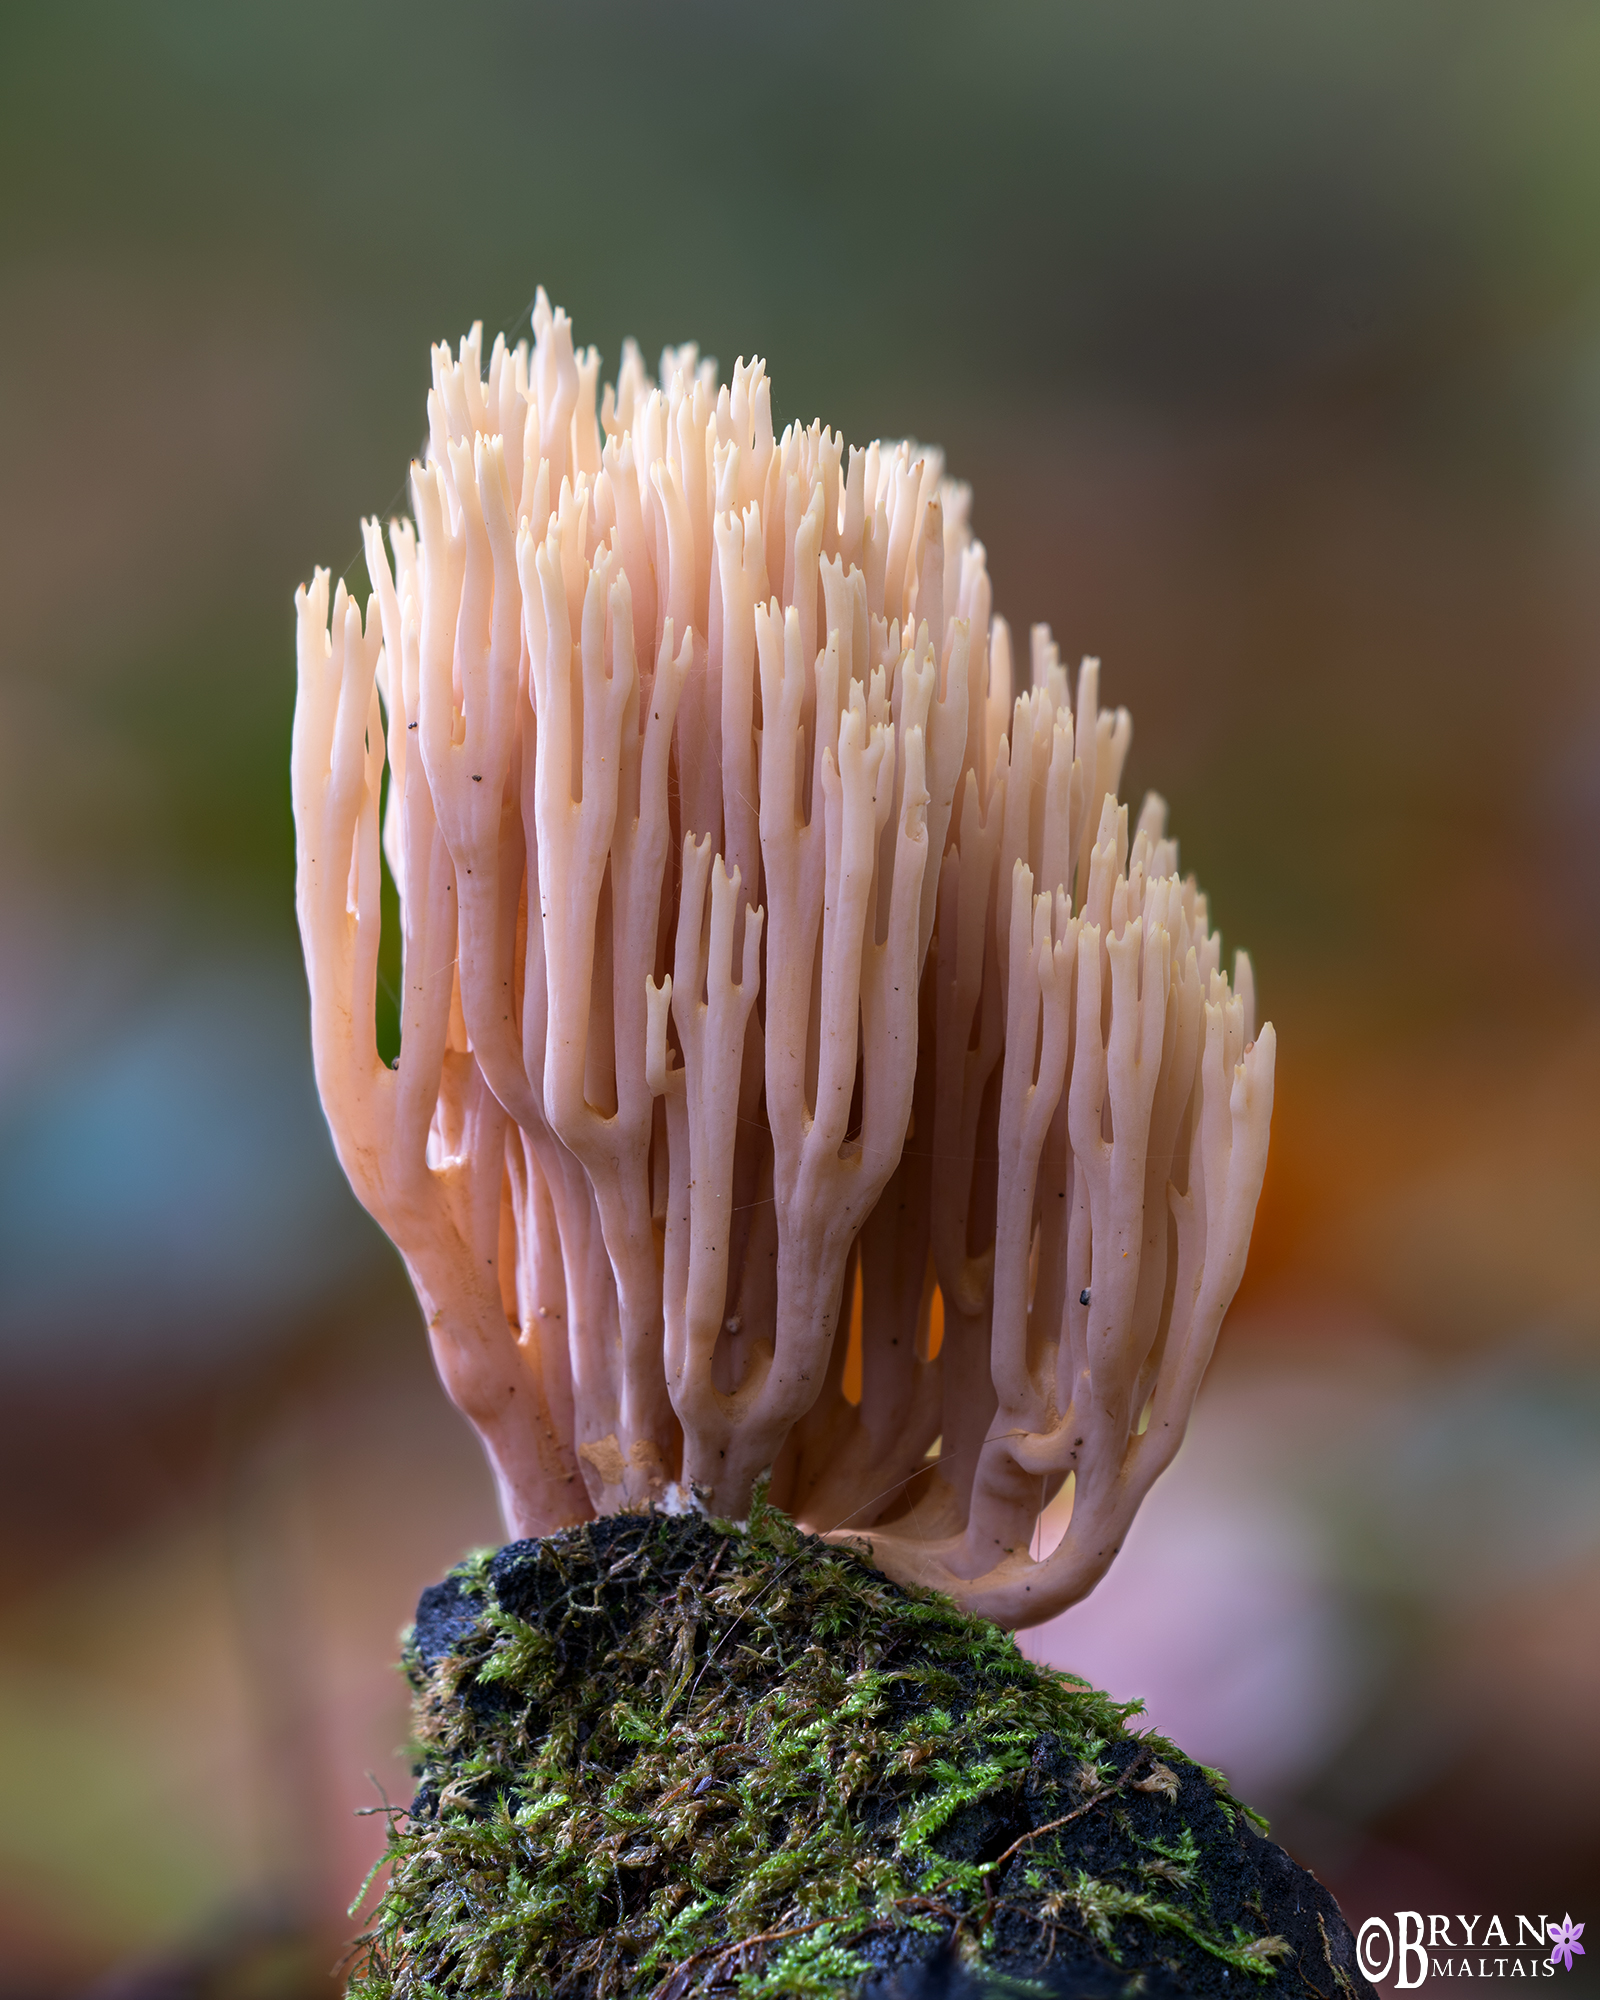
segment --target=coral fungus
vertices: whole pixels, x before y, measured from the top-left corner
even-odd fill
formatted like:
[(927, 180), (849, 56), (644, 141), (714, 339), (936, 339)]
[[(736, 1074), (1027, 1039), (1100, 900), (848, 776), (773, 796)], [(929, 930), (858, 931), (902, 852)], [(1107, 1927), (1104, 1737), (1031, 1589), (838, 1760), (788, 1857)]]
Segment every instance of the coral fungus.
[[(944, 479), (940, 453), (906, 443), (851, 449), (819, 424), (774, 435), (764, 365), (738, 362), (727, 385), (692, 347), (666, 352), (654, 387), (631, 344), (597, 411), (598, 361), (540, 294), (531, 344), (435, 348), (426, 456), (411, 469), (415, 523), (364, 524), (372, 595), (364, 618), (323, 571), (300, 594), (293, 788), (317, 1082), (346, 1174), (407, 1261), (446, 1387), (483, 1438), (513, 1535), (656, 1504), (740, 1516), (765, 1471), (773, 1500), (813, 1528), (863, 1537), (878, 1565), (1009, 1625), (1033, 1623), (1085, 1594), (1109, 1564), (1146, 1489), (1172, 1458), (1243, 1265), (1265, 1165), (1275, 1050), (1241, 953), (1232, 978), (1153, 795), (1131, 822), (1118, 796), (1130, 718), (1100, 709), (1095, 661), (1071, 682), (1044, 627), (1018, 677), (961, 487)], [(383, 857), (398, 889), (403, 937), (400, 1058), (386, 1065), (375, 1032)], [(1072, 1479), (1071, 1519), (1053, 1552), (1031, 1553), (1040, 1508)]]

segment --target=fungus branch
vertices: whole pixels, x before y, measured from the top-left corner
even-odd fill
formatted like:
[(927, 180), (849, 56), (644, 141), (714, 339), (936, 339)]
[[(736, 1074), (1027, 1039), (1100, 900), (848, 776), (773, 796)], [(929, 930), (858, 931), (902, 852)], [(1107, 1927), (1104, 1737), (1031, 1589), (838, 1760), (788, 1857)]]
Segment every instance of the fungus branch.
[[(372, 595), (365, 615), (322, 571), (300, 595), (293, 789), (317, 1080), (346, 1174), (407, 1261), (446, 1388), (481, 1433), (513, 1534), (657, 1502), (741, 1515), (759, 1477), (810, 1526), (864, 1538), (878, 1564), (1014, 1626), (1044, 1618), (1092, 1588), (1178, 1442), (1243, 1265), (1265, 1164), (1275, 1051), (1241, 953), (1232, 978), (1152, 794), (1133, 828), (1118, 795), (1132, 724), (1099, 706), (1096, 662), (1071, 681), (1045, 628), (1034, 628), (1021, 691), (967, 508), (936, 452), (904, 443), (849, 450), (819, 424), (774, 435), (764, 366), (740, 361), (724, 386), (692, 347), (668, 352), (653, 386), (631, 342), (595, 416), (598, 363), (540, 294), (530, 344), (435, 348), (426, 457), (411, 469), (415, 523), (363, 524)], [(401, 1057), (387, 1068), (374, 1033), (382, 866), (398, 888), (404, 944)], [(1071, 1478), (1073, 1511), (1061, 1545), (1037, 1562), (1029, 1552), (1041, 1505)]]

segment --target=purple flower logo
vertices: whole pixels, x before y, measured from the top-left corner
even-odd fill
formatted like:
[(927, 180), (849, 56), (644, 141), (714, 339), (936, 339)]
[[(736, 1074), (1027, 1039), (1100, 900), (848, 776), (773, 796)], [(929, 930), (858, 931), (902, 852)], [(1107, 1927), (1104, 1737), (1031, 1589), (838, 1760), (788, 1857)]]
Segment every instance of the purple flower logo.
[(1573, 1924), (1569, 1913), (1560, 1925), (1552, 1923), (1547, 1927), (1555, 1944), (1548, 1961), (1553, 1966), (1560, 1961), (1568, 1971), (1572, 1969), (1573, 1957), (1586, 1955), (1584, 1946), (1578, 1941), (1585, 1928), (1583, 1923)]

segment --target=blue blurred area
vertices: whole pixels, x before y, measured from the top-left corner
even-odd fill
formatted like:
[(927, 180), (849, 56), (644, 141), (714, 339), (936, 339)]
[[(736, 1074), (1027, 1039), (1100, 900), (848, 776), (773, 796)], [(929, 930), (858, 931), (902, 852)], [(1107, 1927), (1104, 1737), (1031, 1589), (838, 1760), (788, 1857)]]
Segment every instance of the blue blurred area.
[(173, 968), (169, 981), (117, 1014), (90, 1046), (65, 1050), (0, 1102), (0, 1364), (27, 1373), (140, 1377), (177, 1371), (215, 1375), (280, 1340), (332, 1291), (367, 1277), (387, 1251), (362, 1216), (337, 1165), (311, 1077), (303, 985), (280, 959), (199, 961)]

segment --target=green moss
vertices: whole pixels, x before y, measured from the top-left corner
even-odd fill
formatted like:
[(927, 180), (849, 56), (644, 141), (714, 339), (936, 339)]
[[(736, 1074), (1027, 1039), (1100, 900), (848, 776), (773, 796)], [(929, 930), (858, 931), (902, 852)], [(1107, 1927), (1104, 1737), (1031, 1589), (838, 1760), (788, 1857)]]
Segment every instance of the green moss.
[(744, 1526), (654, 1515), (616, 1517), (467, 1562), (425, 1600), (405, 1660), (416, 1694), (418, 1797), (391, 1821), (386, 1886), (360, 1946), (351, 1994), (368, 2000), (432, 2000), (432, 1996), (614, 1996), (720, 1990), (753, 1999), (854, 1993), (875, 1973), (943, 1949), (996, 1974), (1081, 1961), (1130, 1979), (1143, 1968), (1223, 1992), (1269, 1980), (1290, 1946), (1259, 1931), (1246, 1831), (1223, 1781), (1129, 1724), (1138, 1710), (1025, 1660), (1009, 1637), (936, 1596), (902, 1591), (847, 1551), (816, 1542), (760, 1503)]

